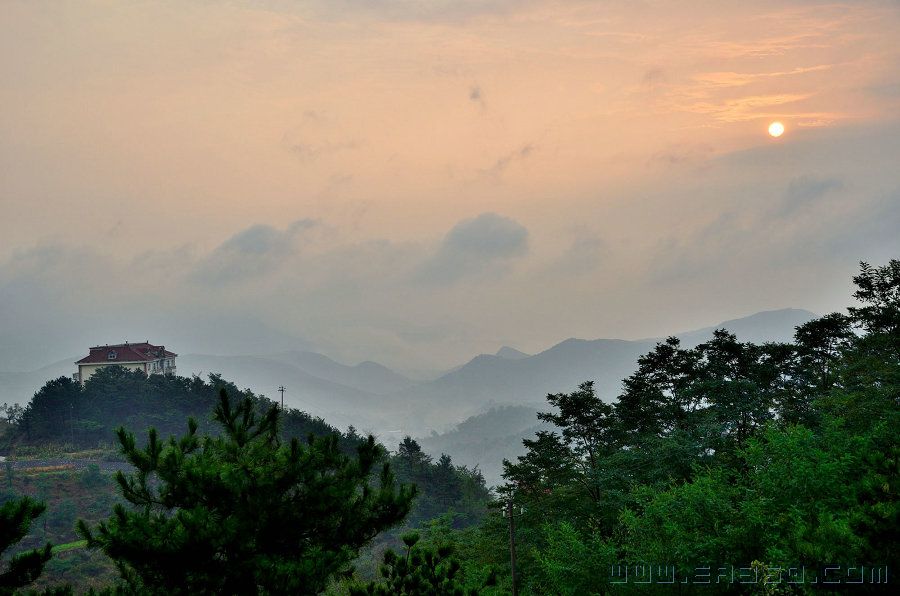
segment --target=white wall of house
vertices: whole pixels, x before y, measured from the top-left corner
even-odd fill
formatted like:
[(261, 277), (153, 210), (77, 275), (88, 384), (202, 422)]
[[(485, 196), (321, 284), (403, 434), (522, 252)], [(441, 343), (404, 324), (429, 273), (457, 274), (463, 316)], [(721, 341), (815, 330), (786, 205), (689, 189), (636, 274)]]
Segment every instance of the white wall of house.
[(146, 371), (147, 369), (144, 362), (135, 362), (131, 363), (125, 362), (112, 362), (108, 363), (101, 363), (85, 364), (79, 365), (79, 371), (80, 379), (82, 383), (86, 382), (98, 369), (115, 364), (130, 370), (137, 370)]
[(130, 370), (140, 370), (150, 374), (158, 374), (175, 373), (175, 369), (174, 358), (166, 358), (168, 359), (148, 362), (121, 362), (99, 363), (85, 364), (79, 365), (78, 369), (79, 378), (82, 383), (86, 382), (98, 369), (108, 366), (117, 365)]

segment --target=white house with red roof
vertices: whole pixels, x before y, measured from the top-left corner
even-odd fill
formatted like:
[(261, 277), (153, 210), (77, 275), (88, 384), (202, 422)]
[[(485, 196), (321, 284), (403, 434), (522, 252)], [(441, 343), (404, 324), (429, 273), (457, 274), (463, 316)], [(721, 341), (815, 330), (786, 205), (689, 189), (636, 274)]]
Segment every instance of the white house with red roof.
[(99, 368), (116, 365), (133, 370), (140, 370), (148, 374), (174, 374), (176, 370), (175, 363), (176, 353), (166, 350), (164, 346), (156, 346), (148, 342), (136, 343), (127, 343), (122, 344), (98, 346), (89, 348), (89, 355), (76, 362), (79, 371), (73, 375), (74, 379), (82, 383), (86, 382)]

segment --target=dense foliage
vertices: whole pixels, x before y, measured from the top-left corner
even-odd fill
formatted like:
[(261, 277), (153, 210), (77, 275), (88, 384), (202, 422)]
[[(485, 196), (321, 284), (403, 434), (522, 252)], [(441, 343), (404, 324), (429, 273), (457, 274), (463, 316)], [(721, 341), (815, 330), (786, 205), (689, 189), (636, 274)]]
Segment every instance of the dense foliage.
[(480, 473), (462, 466), (454, 466), (450, 457), (445, 454), (435, 461), (423, 452), (417, 441), (406, 436), (392, 460), (398, 479), (422, 487), (423, 493), (419, 496), (407, 522), (410, 526), (415, 526), (444, 514), (451, 513), (453, 527), (460, 528), (469, 526), (479, 521), (487, 511), (486, 506), (490, 498), (490, 494)]
[[(0, 504), (28, 495), (47, 503), (47, 509), (26, 537), (10, 551), (15, 553), (30, 550), (49, 541), (64, 545), (50, 561), (37, 585), (41, 588), (69, 583), (78, 590), (109, 586), (117, 575), (102, 551), (83, 550), (74, 526), (77, 519), (86, 519), (91, 526), (106, 518), (116, 503), (130, 504), (118, 496), (109, 475), (93, 464), (78, 472), (72, 467), (84, 465), (64, 452), (71, 446), (68, 419), (54, 416), (46, 400), (43, 413), (33, 404), (28, 408), (30, 421), (45, 424), (46, 434), (29, 436), (20, 416), (8, 430), (18, 457), (26, 453), (37, 460), (21, 472), (6, 462), (0, 494)], [(420, 452), (412, 457), (406, 452), (388, 455), (376, 448), (394, 469), (399, 483), (416, 485), (417, 492), (411, 510), (399, 527), (381, 532), (353, 563), (360, 577), (375, 577), (383, 549), (399, 545), (399, 535), (446, 513), (449, 526), (460, 528), (478, 523), (485, 514), (490, 495), (479, 472), (456, 466), (446, 456), (435, 462)], [(147, 423), (152, 419), (172, 433), (185, 427), (182, 412), (199, 411), (216, 390), (226, 389), (244, 403), (249, 398), (255, 416), (263, 417), (275, 404), (248, 392), (238, 392), (233, 385), (214, 375), (209, 382), (174, 377), (148, 376), (112, 367), (95, 375), (83, 389), (62, 379), (50, 381), (36, 396), (39, 403), (53, 393), (53, 387), (67, 386), (77, 396), (129, 403), (132, 410), (130, 420)], [(301, 412), (289, 410), (279, 416), (280, 440), (315, 435), (318, 446), (337, 445), (342, 455), (356, 456), (358, 447), (368, 445), (368, 438), (360, 436), (353, 428), (342, 434), (332, 427)], [(78, 453), (77, 457), (91, 458), (107, 470), (129, 465), (107, 445), (103, 449)], [(172, 391), (191, 390), (180, 394), (185, 402), (177, 407), (165, 407), (174, 400), (166, 400), (157, 407), (155, 391), (161, 386), (169, 387)], [(219, 436), (221, 427), (212, 419), (212, 408), (197, 421), (197, 433)], [(98, 387), (107, 386), (117, 378), (117, 391), (97, 392)], [(96, 407), (90, 415), (100, 419), (104, 408)], [(95, 439), (102, 435), (95, 434), (82, 444), (89, 445)], [(373, 469), (369, 479), (378, 481), (378, 472)], [(155, 432), (157, 445), (164, 444), (159, 438), (160, 433)], [(114, 423), (112, 417), (106, 417), (107, 425)], [(138, 434), (136, 442), (147, 441)]]
[[(878, 569), (897, 570), (900, 529), (898, 474), (900, 407), (900, 260), (878, 269), (865, 264), (855, 279), (858, 305), (798, 327), (793, 344), (744, 344), (725, 331), (717, 331), (710, 341), (688, 350), (671, 337), (639, 360), (636, 372), (624, 381), (621, 396), (613, 403), (604, 402), (587, 382), (571, 393), (547, 396), (551, 410), (538, 416), (556, 427), (524, 442), (528, 453), (506, 464), (501, 499), (517, 513), (520, 591), (526, 593), (588, 594), (637, 589), (634, 573), (663, 572), (689, 584), (712, 577), (710, 589), (734, 592), (748, 576), (761, 588), (807, 590), (826, 565), (832, 567), (829, 578), (848, 582), (863, 573), (868, 584)], [(464, 533), (463, 573), (491, 564), (510, 574), (508, 562), (494, 551), (504, 545), (508, 525), (499, 512), (489, 517), (477, 531)], [(617, 584), (626, 569), (632, 573), (630, 582)], [(804, 572), (805, 583), (785, 584)]]
[[(414, 494), (414, 486), (397, 486), (383, 450), (371, 437), (359, 444), (355, 458), (342, 454), (334, 437), (308, 439), (306, 445), (295, 439), (283, 444), (278, 433), (280, 410), (274, 407), (260, 417), (249, 397), (233, 405), (223, 389), (214, 417), (224, 431), (218, 437), (198, 436), (196, 422), (190, 420), (187, 435), (163, 443), (151, 428), (145, 449), (137, 446), (134, 436), (121, 428), (118, 434), (123, 453), (136, 470), (133, 474), (118, 473), (116, 479), (130, 507), (116, 505), (111, 518), (94, 529), (82, 522), (79, 527), (89, 546), (102, 549), (119, 566), (124, 578), (141, 593), (166, 594), (192, 594), (317, 593), (324, 589), (330, 579), (347, 568), (359, 549), (383, 530), (400, 522), (408, 513)], [(382, 461), (378, 483), (371, 483), (371, 475)]]
[[(405, 547), (405, 552), (399, 555), (392, 550), (386, 551), (379, 569), (382, 579), (364, 584), (350, 586), (350, 596), (477, 596), (479, 592), (476, 588), (466, 588), (457, 577), (461, 568), (459, 561), (453, 557), (453, 546), (447, 543), (435, 546), (421, 544), (419, 532), (410, 532), (401, 537)], [(485, 586), (494, 584), (496, 578), (492, 575), (485, 580)]]
[[(0, 553), (4, 553), (13, 545), (19, 542), (28, 532), (33, 521), (45, 511), (45, 505), (27, 497), (8, 501), (0, 507)], [(26, 551), (11, 557), (5, 570), (0, 573), (0, 594), (12, 594), (16, 589), (31, 583), (40, 575), (46, 563), (51, 558), (51, 546), (48, 542), (43, 548)]]
[(522, 450), (522, 438), (533, 438), (539, 430), (551, 430), (550, 425), (536, 419), (537, 406), (504, 405), (495, 407), (462, 421), (452, 429), (440, 434), (434, 433), (420, 439), (422, 450), (437, 457), (442, 453), (452, 453), (455, 460), (459, 463), (478, 466), (489, 486), (495, 486), (502, 483), (503, 459), (514, 459)]
[(10, 547), (8, 555), (12, 555), (37, 549), (43, 549), (47, 542), (54, 544), (53, 555), (47, 562), (40, 576), (31, 588), (42, 590), (71, 585), (77, 594), (90, 589), (100, 590), (112, 584), (117, 577), (114, 565), (103, 553), (84, 549), (75, 527), (77, 519), (86, 519), (92, 524), (107, 518), (115, 503), (121, 501), (111, 474), (107, 473), (94, 463), (78, 470), (74, 465), (47, 466), (26, 464), (16, 469), (8, 460), (0, 469), (2, 476), (0, 482), (0, 504), (28, 497), (45, 504), (46, 508), (34, 521), (21, 541)]
[[(224, 389), (231, 395), (251, 400), (260, 415), (276, 405), (273, 401), (238, 388), (218, 375), (210, 375), (208, 380), (170, 375), (150, 375), (116, 366), (100, 368), (82, 385), (66, 376), (47, 382), (34, 396), (18, 417), (13, 431), (5, 438), (11, 447), (55, 444), (78, 448), (90, 448), (112, 444), (116, 439), (116, 431), (120, 426), (142, 432), (152, 427), (163, 436), (175, 435), (183, 431), (185, 420), (191, 417), (196, 418), (200, 432), (215, 433), (220, 430), (210, 417), (218, 402), (220, 391)], [(304, 438), (311, 433), (320, 436), (340, 434), (337, 430), (320, 419), (294, 409), (287, 409), (281, 419), (281, 428), (286, 437)], [(347, 453), (355, 450), (355, 437), (341, 437), (341, 446)]]
[[(83, 388), (62, 378), (47, 384), (24, 410), (10, 417), (9, 443), (20, 448), (52, 442), (85, 447), (108, 441), (114, 424), (176, 433), (186, 417), (199, 416), (182, 438), (162, 441), (154, 430), (141, 446), (130, 432), (117, 433), (126, 458), (138, 472), (117, 477), (126, 502), (98, 527), (80, 526), (91, 545), (107, 552), (132, 588), (153, 592), (278, 592), (499, 594), (511, 592), (510, 522), (514, 520), (519, 594), (590, 594), (637, 591), (649, 580), (655, 590), (693, 591), (695, 583), (712, 592), (800, 593), (823, 587), (825, 579), (847, 583), (860, 576), (869, 587), (898, 568), (900, 419), (900, 260), (881, 267), (863, 266), (855, 280), (857, 305), (797, 327), (793, 343), (746, 344), (724, 330), (692, 349), (670, 337), (641, 358), (615, 401), (603, 401), (589, 381), (569, 393), (552, 394), (523, 456), (504, 464), (504, 483), (493, 503), (480, 472), (425, 454), (418, 443), (407, 436), (393, 456), (351, 429), (346, 435), (300, 412), (279, 412), (271, 401), (237, 389), (214, 375), (209, 381), (145, 375), (111, 367), (96, 374)], [(73, 520), (74, 510), (60, 508), (33, 539)], [(4, 510), (19, 497), (8, 468)], [(104, 483), (86, 473), (79, 484), (86, 490)], [(224, 388), (238, 399), (234, 403), (218, 395)], [(402, 535), (409, 528), (419, 528), (424, 536)]]

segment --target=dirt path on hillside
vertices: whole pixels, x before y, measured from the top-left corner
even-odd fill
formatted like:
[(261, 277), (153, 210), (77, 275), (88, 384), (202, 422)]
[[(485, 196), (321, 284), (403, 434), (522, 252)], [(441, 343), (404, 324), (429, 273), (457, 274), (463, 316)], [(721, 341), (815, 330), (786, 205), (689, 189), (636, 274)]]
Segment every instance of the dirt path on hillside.
[(97, 465), (101, 472), (112, 473), (122, 470), (126, 472), (135, 470), (131, 464), (124, 462), (120, 462), (74, 458), (57, 457), (57, 458), (17, 460), (8, 459), (0, 465), (0, 469), (8, 463), (14, 470), (25, 472), (30, 470), (35, 472), (61, 470), (79, 470), (86, 469), (92, 465)]

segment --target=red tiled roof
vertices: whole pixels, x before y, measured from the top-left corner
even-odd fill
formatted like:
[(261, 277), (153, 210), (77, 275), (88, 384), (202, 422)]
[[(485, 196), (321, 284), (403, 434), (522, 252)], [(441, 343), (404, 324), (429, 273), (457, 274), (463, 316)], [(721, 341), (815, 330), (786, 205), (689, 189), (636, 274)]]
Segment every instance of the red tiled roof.
[[(147, 342), (138, 343), (97, 346), (89, 348), (89, 355), (76, 362), (76, 364), (107, 363), (125, 363), (153, 361), (165, 357), (176, 357), (175, 353), (165, 350), (164, 346), (156, 346)], [(115, 358), (109, 358), (111, 352), (115, 352)]]

